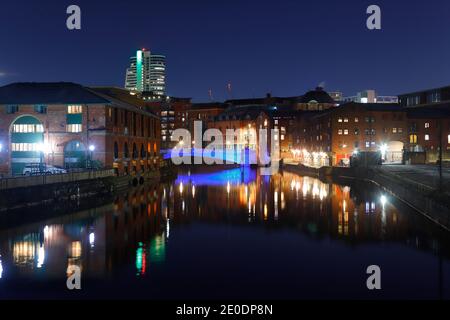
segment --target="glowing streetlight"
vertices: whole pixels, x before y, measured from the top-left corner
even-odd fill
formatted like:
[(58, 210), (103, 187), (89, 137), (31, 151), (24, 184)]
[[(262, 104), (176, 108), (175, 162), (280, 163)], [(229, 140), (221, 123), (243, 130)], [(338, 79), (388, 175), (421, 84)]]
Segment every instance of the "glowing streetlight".
[(383, 207), (384, 207), (387, 202), (387, 197), (384, 195), (383, 194), (380, 198), (380, 201)]
[(94, 247), (95, 241), (95, 234), (96, 233), (92, 232), (89, 235), (89, 243), (91, 247)]
[(46, 154), (50, 153), (51, 149), (50, 151), (50, 145), (47, 143), (39, 143), (38, 146), (38, 151), (42, 152), (42, 153)]
[(93, 152), (95, 151), (95, 146), (94, 145), (90, 145), (89, 148), (90, 151)]
[(388, 150), (388, 146), (386, 144), (382, 144), (381, 146), (380, 144), (380, 151), (383, 159), (385, 159), (387, 150)]

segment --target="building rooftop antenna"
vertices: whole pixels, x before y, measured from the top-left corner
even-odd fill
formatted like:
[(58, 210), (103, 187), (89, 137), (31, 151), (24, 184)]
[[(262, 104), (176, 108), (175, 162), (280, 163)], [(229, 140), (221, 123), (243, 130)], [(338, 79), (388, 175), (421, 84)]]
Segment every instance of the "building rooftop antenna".
[(211, 102), (212, 102), (214, 98), (213, 99), (213, 94), (212, 89), (209, 89), (208, 92), (209, 98)]
[(229, 98), (229, 99), (233, 99), (232, 92), (232, 85), (230, 81), (227, 85), (227, 91)]

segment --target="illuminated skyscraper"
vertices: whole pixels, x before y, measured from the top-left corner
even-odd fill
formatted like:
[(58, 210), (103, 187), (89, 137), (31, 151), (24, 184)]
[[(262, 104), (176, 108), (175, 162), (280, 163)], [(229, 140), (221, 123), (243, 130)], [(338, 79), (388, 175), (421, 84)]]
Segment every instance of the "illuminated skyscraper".
[(165, 84), (165, 73), (166, 69), (165, 62), (165, 56), (161, 55), (152, 55), (150, 51), (143, 49), (137, 51), (135, 56), (130, 57), (130, 65), (126, 72), (125, 88), (128, 90), (141, 93), (146, 93), (151, 96), (158, 98), (165, 96), (166, 85)]

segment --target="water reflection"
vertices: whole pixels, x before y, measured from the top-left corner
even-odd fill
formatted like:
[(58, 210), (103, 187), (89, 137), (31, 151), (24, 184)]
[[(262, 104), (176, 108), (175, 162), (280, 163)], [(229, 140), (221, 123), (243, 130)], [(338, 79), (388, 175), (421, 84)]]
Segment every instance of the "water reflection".
[[(81, 269), (83, 277), (111, 281), (119, 277), (130, 277), (140, 281), (154, 274), (157, 278), (166, 279), (185, 267), (186, 261), (182, 257), (202, 260), (196, 252), (204, 247), (215, 246), (220, 247), (220, 243), (194, 242), (201, 247), (176, 247), (184, 232), (189, 232), (192, 239), (208, 234), (203, 226), (230, 225), (229, 236), (240, 237), (240, 226), (248, 226), (273, 232), (287, 232), (304, 235), (314, 243), (326, 238), (334, 242), (352, 246), (370, 244), (396, 243), (406, 248), (415, 248), (427, 253), (430, 260), (437, 254), (448, 263), (449, 241), (448, 235), (415, 213), (396, 203), (393, 199), (376, 188), (355, 184), (347, 186), (284, 172), (270, 177), (260, 175), (254, 170), (238, 168), (216, 172), (182, 172), (174, 182), (151, 185), (137, 188), (116, 197), (112, 203), (93, 209), (75, 213), (67, 216), (3, 231), (0, 235), (0, 279), (14, 282), (26, 278), (62, 279), (75, 265)], [(292, 263), (293, 252), (280, 250), (274, 258), (279, 260), (281, 264)], [(220, 252), (209, 252), (211, 259), (220, 261)], [(331, 256), (334, 250), (325, 246), (320, 249)], [(261, 234), (260, 242), (266, 243), (268, 234)], [(249, 266), (243, 265), (236, 270), (246, 270)], [(227, 263), (217, 266), (227, 270)], [(262, 254), (256, 249), (251, 254)], [(208, 274), (197, 274), (207, 279)], [(190, 275), (195, 277), (195, 271)]]
[[(178, 193), (172, 193), (172, 186), (163, 189), (163, 195), (170, 194), (170, 200), (163, 196), (163, 206), (165, 215), (176, 222), (185, 220), (184, 215), (188, 214), (190, 219), (214, 220), (219, 221), (226, 217), (236, 222), (247, 223), (266, 222), (268, 226), (282, 225), (287, 227), (304, 228), (305, 232), (351, 239), (357, 237), (361, 240), (365, 238), (382, 239), (386, 236), (397, 236), (402, 229), (407, 230), (408, 220), (399, 221), (397, 208), (388, 201), (388, 197), (376, 190), (369, 190), (363, 188), (344, 186), (328, 183), (309, 177), (302, 177), (288, 173), (278, 174), (271, 177), (260, 176), (249, 170), (234, 169), (212, 174), (194, 174), (188, 173), (180, 175), (175, 182)], [(210, 185), (211, 177), (214, 177), (214, 184)], [(167, 215), (172, 205), (171, 215)], [(242, 213), (247, 212), (247, 219)]]

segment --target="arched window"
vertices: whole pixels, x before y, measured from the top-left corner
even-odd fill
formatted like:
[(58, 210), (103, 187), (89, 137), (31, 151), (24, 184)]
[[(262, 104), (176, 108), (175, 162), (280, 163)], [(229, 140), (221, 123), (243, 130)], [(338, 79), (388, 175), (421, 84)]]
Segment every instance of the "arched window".
[(138, 152), (137, 147), (135, 143), (133, 143), (133, 151), (132, 155), (133, 159), (139, 158), (138, 157)]
[(128, 145), (126, 142), (124, 145), (124, 158), (129, 158), (129, 150)]
[(114, 158), (117, 159), (119, 158), (119, 149), (118, 144), (116, 141), (114, 144)]
[(52, 152), (54, 146), (49, 143), (49, 141), (44, 141), (44, 126), (38, 119), (32, 116), (21, 116), (12, 123), (10, 129), (10, 134), (11, 140), (10, 149), (12, 153), (11, 162), (11, 170), (13, 175), (22, 175), (26, 164), (31, 164), (31, 163), (39, 165), (42, 161), (44, 152)]
[(143, 143), (141, 146), (140, 155), (142, 160), (143, 159), (146, 157), (146, 151)]

